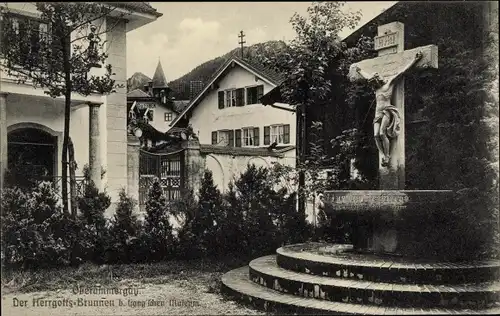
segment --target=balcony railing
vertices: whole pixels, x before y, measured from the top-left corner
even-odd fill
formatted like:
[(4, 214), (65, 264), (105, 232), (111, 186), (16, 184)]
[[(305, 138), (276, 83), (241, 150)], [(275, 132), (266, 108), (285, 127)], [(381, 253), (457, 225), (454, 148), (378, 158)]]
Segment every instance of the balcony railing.
[[(31, 188), (43, 182), (50, 182), (55, 190), (56, 194), (59, 198), (62, 198), (62, 192), (61, 188), (63, 180), (61, 176), (48, 176), (34, 175), (30, 176), (22, 175), (10, 175), (8, 183), (9, 186), (15, 186), (27, 189)], [(88, 180), (83, 176), (77, 176), (75, 180), (75, 190), (76, 196), (83, 196), (86, 188), (88, 184)], [(68, 194), (69, 194), (71, 186), (70, 180), (68, 176)]]

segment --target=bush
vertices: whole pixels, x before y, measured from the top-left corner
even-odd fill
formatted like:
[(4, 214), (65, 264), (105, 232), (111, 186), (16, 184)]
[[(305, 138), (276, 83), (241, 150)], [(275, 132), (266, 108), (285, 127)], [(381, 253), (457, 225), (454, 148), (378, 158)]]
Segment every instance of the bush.
[(4, 189), (1, 196), (2, 218), (2, 256), (5, 265), (26, 268), (37, 268), (61, 266), (69, 263), (71, 255), (74, 223), (57, 203), (59, 199), (55, 191), (50, 183), (44, 182), (35, 187), (31, 192), (25, 193), (23, 189), (15, 188)]
[(141, 237), (142, 246), (149, 250), (148, 259), (152, 261), (158, 261), (167, 259), (173, 254), (175, 245), (172, 226), (169, 221), (170, 212), (168, 203), (163, 193), (159, 180), (156, 178), (148, 194), (148, 198), (146, 204), (146, 213), (143, 233)]
[(199, 199), (197, 203), (194, 201), (192, 193), (188, 194), (183, 207), (181, 207), (181, 211), (185, 216), (185, 223), (179, 233), (179, 249), (183, 257), (188, 258), (192, 258), (204, 256), (211, 256), (225, 253), (220, 247), (221, 235), (220, 226), (222, 221), (223, 213), (222, 205), (223, 203), (222, 196), (218, 188), (214, 185), (212, 171), (205, 170), (199, 193)]
[(309, 236), (310, 229), (305, 220), (305, 214), (299, 214), (296, 208), (296, 193), (290, 194), (286, 188), (275, 189), (276, 182), (270, 170), (262, 167), (258, 168), (254, 165), (249, 165), (246, 171), (242, 173), (226, 196), (226, 216), (222, 230), (226, 235), (226, 240), (229, 244), (229, 248), (245, 253), (250, 256), (255, 256), (273, 253), (281, 245), (293, 242), (304, 242)]
[(189, 259), (201, 257), (206, 255), (206, 250), (205, 245), (199, 237), (200, 224), (199, 215), (199, 209), (198, 204), (195, 200), (192, 190), (188, 190), (183, 194), (183, 198), (175, 203), (173, 207), (177, 213), (185, 220), (178, 232), (178, 243), (176, 253), (180, 258)]
[(104, 214), (111, 204), (111, 200), (106, 192), (99, 192), (93, 183), (89, 183), (85, 188), (84, 195), (77, 198), (78, 207), (80, 212), (77, 216), (77, 238), (74, 245), (75, 249), (73, 256), (73, 263), (78, 263), (89, 260), (98, 263), (104, 263), (106, 256), (107, 244), (110, 238), (109, 233), (109, 226)]
[(141, 259), (137, 257), (137, 251), (141, 246), (138, 238), (141, 226), (136, 216), (133, 212), (137, 202), (132, 198), (127, 195), (124, 189), (122, 189), (119, 194), (119, 199), (113, 221), (112, 221), (110, 230), (109, 255), (107, 259), (108, 262), (117, 263), (124, 263), (137, 262)]

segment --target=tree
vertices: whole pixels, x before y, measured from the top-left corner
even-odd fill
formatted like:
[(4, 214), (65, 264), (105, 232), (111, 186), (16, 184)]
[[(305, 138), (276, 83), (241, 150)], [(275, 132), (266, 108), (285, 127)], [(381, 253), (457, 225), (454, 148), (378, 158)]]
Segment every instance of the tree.
[(108, 18), (116, 7), (99, 3), (81, 2), (66, 3), (58, 2), (40, 2), (35, 5), (41, 15), (39, 20), (23, 18), (10, 14), (8, 10), (1, 12), (2, 24), (1, 54), (0, 65), (5, 68), (8, 75), (16, 78), (20, 84), (30, 80), (33, 86), (43, 88), (46, 94), (54, 98), (63, 96), (65, 100), (63, 145), (62, 152), (62, 194), (64, 211), (68, 213), (68, 157), (71, 97), (72, 92), (87, 96), (93, 93), (105, 94), (112, 93), (117, 86), (112, 78), (113, 74), (111, 64), (106, 65), (104, 75), (89, 75), (91, 69), (105, 64), (108, 56), (105, 51), (106, 42), (101, 40), (100, 35), (110, 31), (114, 27)]
[(173, 230), (169, 220), (170, 213), (168, 209), (168, 202), (164, 194), (160, 184), (159, 179), (155, 179), (152, 186), (149, 191), (146, 204), (145, 229), (144, 231), (146, 240), (146, 244), (151, 253), (150, 254), (152, 260), (161, 260), (166, 258), (171, 253), (174, 242), (172, 232)]
[(140, 229), (140, 225), (137, 219), (137, 215), (133, 213), (137, 202), (127, 194), (123, 188), (119, 194), (119, 199), (111, 228), (111, 249), (113, 257), (107, 259), (112, 259), (122, 263), (128, 263), (132, 260), (136, 260), (134, 251), (137, 246), (138, 238), (137, 239)]
[[(353, 29), (361, 17), (359, 13), (343, 12), (344, 2), (315, 2), (307, 10), (309, 17), (303, 17), (296, 13), (292, 17), (290, 21), (297, 35), (283, 51), (262, 60), (265, 65), (283, 74), (285, 79), (280, 85), (282, 101), (296, 107), (297, 121), (297, 130), (301, 133), (297, 135), (299, 164), (304, 164), (306, 151), (306, 113), (308, 108), (325, 101), (329, 94), (332, 84), (332, 74), (337, 71), (336, 59), (340, 55), (344, 48), (339, 36), (340, 31), (347, 27)], [(299, 170), (299, 207), (304, 209), (305, 201), (305, 194), (303, 190), (305, 182), (305, 171)]]

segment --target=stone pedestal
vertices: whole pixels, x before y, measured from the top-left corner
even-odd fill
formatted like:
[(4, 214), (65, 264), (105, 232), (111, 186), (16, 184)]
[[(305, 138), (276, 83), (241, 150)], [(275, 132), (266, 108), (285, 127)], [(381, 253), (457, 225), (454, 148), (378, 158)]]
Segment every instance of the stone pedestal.
[(5, 172), (7, 168), (8, 159), (7, 152), (8, 146), (7, 131), (6, 108), (6, 103), (7, 93), (3, 92), (0, 92), (0, 191), (3, 189), (4, 185)]
[(101, 171), (102, 173), (100, 150), (100, 138), (99, 121), (99, 117), (100, 103), (89, 103), (89, 162), (90, 178), (98, 189), (101, 190)]
[[(139, 167), (140, 145), (140, 140), (136, 136), (132, 135), (128, 135), (127, 144), (127, 194), (133, 198), (137, 201), (139, 200)], [(138, 211), (138, 205), (137, 208)]]
[[(352, 190), (348, 191), (324, 191), (323, 201), (329, 212), (341, 212), (348, 213), (352, 212), (354, 220), (354, 250), (366, 250), (377, 253), (397, 253), (400, 248), (405, 246), (401, 241), (399, 227), (395, 224), (398, 219), (399, 213), (407, 208), (412, 208), (416, 209), (437, 207), (435, 206), (452, 200), (453, 196), (453, 191), (445, 190), (375, 190), (371, 191), (357, 190)], [(359, 218), (366, 218), (371, 220), (366, 221)]]
[(200, 187), (204, 172), (205, 168), (205, 162), (204, 158), (200, 155), (200, 145), (198, 140), (187, 140), (182, 143), (182, 147), (184, 150), (184, 179), (183, 188), (190, 189), (194, 191), (195, 197), (198, 192)]

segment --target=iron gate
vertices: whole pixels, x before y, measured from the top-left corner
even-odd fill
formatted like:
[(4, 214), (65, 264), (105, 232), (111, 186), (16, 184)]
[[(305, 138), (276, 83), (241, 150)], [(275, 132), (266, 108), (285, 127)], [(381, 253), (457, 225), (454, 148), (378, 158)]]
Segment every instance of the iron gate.
[(158, 178), (166, 198), (169, 202), (180, 198), (184, 182), (183, 176), (184, 172), (183, 157), (183, 151), (178, 151), (173, 153), (161, 154), (152, 153), (141, 150), (139, 160), (140, 165), (139, 190), (139, 201), (141, 208), (146, 203), (149, 190), (151, 188), (155, 178)]

